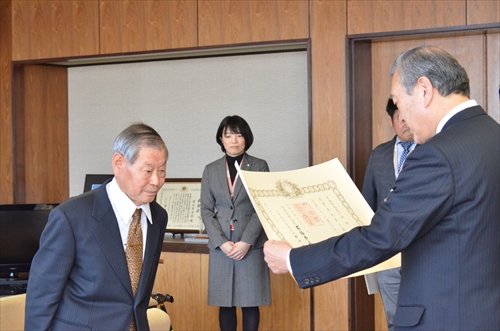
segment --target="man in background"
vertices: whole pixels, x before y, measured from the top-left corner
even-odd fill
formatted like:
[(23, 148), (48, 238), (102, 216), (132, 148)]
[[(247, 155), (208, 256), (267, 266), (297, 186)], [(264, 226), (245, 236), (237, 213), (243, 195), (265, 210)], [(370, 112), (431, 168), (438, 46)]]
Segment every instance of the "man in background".
[[(371, 153), (365, 173), (362, 190), (362, 194), (375, 213), (378, 207), (384, 200), (388, 196), (389, 192), (402, 169), (406, 158), (416, 145), (413, 141), (413, 135), (405, 121), (401, 118), (400, 113), (390, 97), (386, 107), (389, 122), (396, 134), (391, 140), (376, 147)], [(401, 275), (400, 267), (382, 271), (376, 273), (376, 277), (386, 316), (389, 331), (394, 330), (393, 319), (395, 314)]]
[(413, 134), (418, 147), (409, 156), (402, 171), (384, 202), (380, 204), (369, 226), (355, 228), (348, 232), (321, 242), (292, 249), (288, 243), (281, 241), (267, 241), (264, 247), (265, 260), (274, 273), (292, 273), (300, 288), (313, 287), (371, 267), (401, 252), (401, 281), (394, 323), (394, 330), (498, 330), (500, 323), (500, 287), (497, 282), (500, 277), (500, 190), (500, 126), (470, 97), (469, 79), (465, 70), (448, 52), (432, 46), (421, 46), (409, 50), (399, 55), (391, 67), (392, 80), (391, 97)]
[(33, 260), (29, 276), (26, 303), (25, 330), (149, 330), (147, 312), (167, 223), (167, 213), (154, 199), (165, 181), (168, 150), (160, 135), (152, 128), (144, 124), (133, 124), (117, 136), (114, 143), (112, 161), (114, 177), (96, 189), (68, 200), (51, 211), (48, 222), (41, 236), (39, 249)]

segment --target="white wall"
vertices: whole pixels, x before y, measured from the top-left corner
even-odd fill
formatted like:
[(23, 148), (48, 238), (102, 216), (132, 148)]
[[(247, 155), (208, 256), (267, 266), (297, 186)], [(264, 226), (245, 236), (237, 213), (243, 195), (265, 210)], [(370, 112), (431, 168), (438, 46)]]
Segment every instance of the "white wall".
[(221, 120), (228, 115), (239, 115), (246, 119), (253, 131), (255, 140), (248, 153), (268, 161), (271, 171), (281, 171), (301, 168), (309, 165), (309, 122), (307, 51), (257, 54), (107, 65), (75, 67), (68, 69), (69, 91), (69, 140), (70, 196), (83, 193), (85, 174), (103, 174), (112, 173), (111, 162), (113, 139), (127, 126), (137, 121), (141, 121), (155, 128), (166, 142), (170, 155), (167, 167), (167, 178), (200, 178), (205, 165), (223, 155), (215, 139), (215, 134)]

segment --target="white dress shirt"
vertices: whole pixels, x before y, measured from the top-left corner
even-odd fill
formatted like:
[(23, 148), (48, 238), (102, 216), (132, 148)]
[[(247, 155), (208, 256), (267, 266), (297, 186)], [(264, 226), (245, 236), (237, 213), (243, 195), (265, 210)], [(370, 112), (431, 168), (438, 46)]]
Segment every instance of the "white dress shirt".
[(447, 123), (449, 119), (461, 111), (467, 108), (473, 107), (478, 105), (476, 101), (474, 100), (468, 100), (458, 105), (447, 113), (441, 120), (438, 125), (436, 130), (436, 134), (440, 133), (445, 124)]
[[(106, 189), (117, 220), (122, 240), (124, 252), (126, 250), (126, 246), (128, 239), (128, 234), (133, 214), (137, 208), (141, 208), (143, 212), (141, 214), (141, 226), (143, 237), (143, 242), (146, 243), (147, 233), (147, 219), (152, 224), (151, 210), (149, 204), (144, 204), (140, 206), (136, 206), (124, 192), (120, 189), (114, 177), (111, 182), (107, 184)], [(145, 243), (143, 246), (143, 258), (146, 244), (145, 246)]]

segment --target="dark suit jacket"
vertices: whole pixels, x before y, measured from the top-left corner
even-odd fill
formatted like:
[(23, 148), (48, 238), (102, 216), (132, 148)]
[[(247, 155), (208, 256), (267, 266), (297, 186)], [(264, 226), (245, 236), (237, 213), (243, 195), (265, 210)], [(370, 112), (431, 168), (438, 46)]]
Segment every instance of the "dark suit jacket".
[(394, 148), (397, 136), (395, 135), (393, 139), (377, 146), (372, 152), (369, 159), (365, 173), (362, 190), (363, 196), (374, 211), (377, 211), (377, 206), (381, 204), (388, 194), (395, 181), (394, 156)]
[(402, 253), (402, 278), (394, 324), (396, 330), (498, 330), (500, 323), (500, 285), (500, 156), (500, 125), (487, 115), (481, 107), (475, 106), (464, 110), (451, 118), (441, 132), (413, 151), (406, 160), (404, 169), (396, 181), (386, 201), (379, 206), (370, 226), (356, 228), (343, 235), (331, 238), (320, 243), (293, 249), (290, 253), (291, 268), (300, 287), (305, 288), (325, 283), (377, 264), (398, 253)]
[(68, 200), (51, 211), (47, 225), (42, 234), (39, 249), (33, 260), (29, 278), (26, 305), (25, 330), (128, 330), (134, 313), (138, 330), (149, 330), (146, 313), (157, 269), (167, 221), (166, 211), (155, 202), (150, 204), (153, 224), (148, 223), (148, 230), (142, 272), (135, 300), (133, 297), (127, 265), (117, 220), (106, 191), (106, 183), (98, 188)]

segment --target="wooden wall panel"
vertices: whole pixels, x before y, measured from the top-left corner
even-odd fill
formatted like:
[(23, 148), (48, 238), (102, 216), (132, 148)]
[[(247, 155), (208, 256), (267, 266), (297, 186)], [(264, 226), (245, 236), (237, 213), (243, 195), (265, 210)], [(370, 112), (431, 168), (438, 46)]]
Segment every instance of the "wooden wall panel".
[(385, 314), (385, 312), (381, 296), (378, 292), (377, 294), (374, 294), (374, 326), (375, 330), (380, 331), (387, 331), (388, 329), (387, 322)]
[(203, 302), (203, 294), (200, 290), (200, 284), (202, 279), (201, 254), (178, 253), (162, 252), (160, 258), (165, 262), (159, 265), (157, 275), (153, 289), (153, 293), (170, 294), (174, 299), (174, 303), (167, 303), (166, 308), (171, 318), (171, 322), (175, 330), (216, 330), (216, 326), (201, 318), (206, 305), (199, 304)]
[[(484, 83), (486, 79), (486, 74), (485, 69), (486, 65), (484, 56), (478, 56), (478, 53), (470, 52), (470, 48), (480, 50), (485, 49), (485, 37), (481, 34), (463, 36), (416, 38), (405, 40), (397, 40), (378, 42), (372, 43), (372, 63), (377, 63), (372, 68), (373, 86), (372, 84), (373, 98), (373, 143), (374, 147), (381, 143), (390, 139), (394, 136), (394, 132), (388, 123), (385, 108), (388, 96), (390, 95), (391, 79), (389, 72), (392, 61), (402, 52), (413, 47), (421, 45), (433, 45), (444, 49), (454, 56), (465, 69), (468, 73), (471, 84), (471, 98), (476, 100), (481, 105), (485, 105), (487, 92)], [(467, 48), (462, 46), (467, 44)]]
[(486, 84), (488, 93), (487, 94), (487, 98), (484, 106), (490, 116), (500, 123), (500, 32), (492, 33), (487, 33), (486, 40), (487, 44), (486, 61), (486, 65), (487, 79)]
[[(345, 86), (346, 76), (345, 42), (346, 28), (346, 1), (311, 0), (310, 4), (311, 30), (310, 36), (311, 40), (312, 128), (312, 142), (313, 164), (318, 164), (336, 157), (346, 166), (346, 90)], [(314, 293), (314, 330), (348, 330), (348, 280), (338, 280), (313, 289)]]
[(69, 1), (57, 0), (36, 1), (14, 0), (12, 4), (12, 26), (13, 46), (12, 50), (13, 60), (25, 60), (92, 55), (97, 55), (99, 50), (98, 45), (98, 13), (98, 0), (80, 1), (73, 0)]
[(100, 27), (101, 46), (100, 50), (101, 54), (136, 52), (141, 52), (157, 50), (197, 46), (197, 1), (128, 1), (102, 0), (100, 7), (101, 18)]
[(311, 67), (312, 101), (312, 142), (313, 164), (318, 164), (336, 157), (345, 165), (346, 159), (346, 90), (345, 83), (346, 79), (345, 38), (346, 32), (345, 1), (311, 0)]
[(0, 193), (0, 204), (10, 204), (14, 202), (14, 191), (13, 154), (13, 137), (12, 114), (12, 87), (11, 83), (12, 79), (11, 59), (12, 49), (11, 9), (11, 1), (0, 1), (0, 95)]
[(294, 279), (289, 274), (281, 275), (276, 275), (271, 273), (271, 288), (272, 304), (269, 306), (264, 306), (260, 308), (261, 316), (261, 321), (259, 330), (283, 330), (292, 331), (294, 330), (301, 331), (310, 329), (310, 309), (311, 305), (310, 298), (310, 290), (301, 290), (297, 285)]
[[(219, 330), (217, 307), (208, 306), (208, 254), (162, 252), (161, 257), (163, 262), (159, 267), (153, 290), (153, 293), (171, 294), (174, 298), (174, 303), (166, 306), (167, 310), (171, 317), (174, 330)], [(310, 320), (309, 290), (303, 291), (298, 288), (293, 278), (288, 275), (273, 275), (271, 277), (272, 305), (260, 307), (261, 316), (259, 330), (309, 330)], [(238, 308), (238, 330), (242, 330), (241, 312)], [(185, 316), (187, 311), (193, 318)]]
[(500, 1), (496, 0), (467, 0), (467, 25), (479, 24), (494, 23), (500, 23)]
[(308, 0), (289, 0), (267, 1), (241, 0), (224, 1), (198, 0), (198, 20), (199, 46), (205, 46), (283, 40), (309, 38)]
[(350, 330), (349, 327), (348, 280), (343, 279), (325, 284), (314, 288), (314, 330), (318, 330), (343, 331)]
[(219, 330), (219, 322), (218, 313), (219, 311), (217, 307), (208, 306), (208, 278), (209, 258), (209, 254), (202, 254), (201, 257), (202, 272), (201, 273), (201, 285), (202, 283), (201, 292), (202, 298), (201, 305), (204, 305), (200, 318), (203, 322), (203, 328), (207, 328), (211, 330), (215, 331)]
[(14, 106), (15, 136), (16, 144), (15, 153), (16, 167), (15, 174), (18, 187), (15, 192), (15, 203), (60, 203), (69, 197), (68, 177), (69, 173), (68, 142), (68, 94), (67, 69), (61, 68), (28, 65), (20, 68), (15, 75), (16, 88)]
[(348, 34), (356, 34), (419, 29), (466, 25), (466, 0), (435, 0), (417, 1), (395, 0), (347, 0), (348, 4)]
[(374, 148), (380, 144), (391, 139), (394, 135), (394, 131), (388, 121), (388, 117), (385, 108), (389, 96), (391, 92), (391, 77), (389, 72), (392, 61), (396, 58), (398, 54), (405, 50), (413, 47), (424, 41), (417, 40), (403, 41), (397, 41), (390, 40), (385, 42), (372, 42), (372, 63), (377, 64), (372, 67), (372, 89), (373, 93), (372, 98), (372, 143)]

